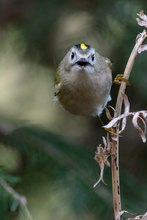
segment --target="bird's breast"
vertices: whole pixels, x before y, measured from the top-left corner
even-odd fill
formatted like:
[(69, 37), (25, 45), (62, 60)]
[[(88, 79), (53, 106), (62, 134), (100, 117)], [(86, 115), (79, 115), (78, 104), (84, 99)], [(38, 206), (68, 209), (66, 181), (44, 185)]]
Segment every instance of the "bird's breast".
[(74, 76), (71, 80), (69, 76), (67, 81), (63, 82), (58, 96), (61, 103), (65, 109), (74, 114), (83, 115), (93, 115), (93, 116), (97, 115), (98, 110), (101, 113), (102, 110), (107, 102), (109, 96), (110, 88), (108, 90), (108, 87), (105, 82), (105, 81), (101, 82), (98, 75), (93, 74), (89, 75), (85, 73), (81, 72), (76, 76)]

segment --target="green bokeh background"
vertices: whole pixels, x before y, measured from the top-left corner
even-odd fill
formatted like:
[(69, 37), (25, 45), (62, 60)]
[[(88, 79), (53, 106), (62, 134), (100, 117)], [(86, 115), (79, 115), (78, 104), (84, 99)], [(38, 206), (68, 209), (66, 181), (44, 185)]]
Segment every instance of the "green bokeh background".
[[(90, 1), (86, 0), (35, 0), (0, 0), (0, 7), (0, 153), (0, 177), (4, 179), (19, 193), (27, 198), (29, 211), (34, 220), (51, 220), (55, 219), (62, 220), (109, 220), (113, 219), (113, 210), (111, 186), (111, 168), (106, 168), (104, 178), (107, 185), (100, 184), (93, 190), (93, 185), (99, 177), (99, 168), (93, 158), (98, 144), (102, 143), (102, 137), (106, 134), (96, 118), (74, 116), (63, 110), (61, 106), (53, 101), (54, 89), (54, 77), (58, 64), (70, 47), (75, 44), (84, 42), (93, 46), (102, 55), (110, 58), (113, 64), (113, 79), (117, 73), (122, 73), (135, 42), (136, 37), (143, 29), (136, 24), (136, 13), (143, 9), (147, 12), (146, 0), (136, 0), (132, 1), (122, 0), (101, 1), (97, 0)], [(147, 152), (147, 145), (143, 143), (128, 119), (127, 127), (121, 138), (120, 151), (121, 188), (122, 198), (122, 207), (132, 213), (144, 213), (147, 209), (147, 176), (146, 172), (147, 162), (146, 158)], [(147, 108), (147, 55), (145, 51), (138, 56), (132, 71), (130, 82), (131, 86), (126, 89), (131, 105), (131, 112)], [(16, 206), (13, 198), (0, 187), (0, 220), (17, 220), (28, 219), (27, 214)], [(111, 105), (115, 107), (118, 86), (114, 85), (112, 89), (112, 100)], [(104, 114), (102, 119), (106, 121)]]

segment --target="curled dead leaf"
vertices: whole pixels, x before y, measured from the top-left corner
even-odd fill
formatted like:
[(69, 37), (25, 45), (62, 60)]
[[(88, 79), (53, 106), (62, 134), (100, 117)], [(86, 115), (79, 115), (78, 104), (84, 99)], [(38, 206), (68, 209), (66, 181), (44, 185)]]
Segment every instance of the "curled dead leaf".
[(93, 187), (95, 187), (102, 181), (104, 183), (105, 183), (103, 179), (104, 170), (105, 166), (110, 166), (110, 164), (108, 160), (109, 155), (110, 157), (111, 145), (110, 147), (111, 143), (109, 142), (108, 141), (108, 137), (107, 135), (107, 140), (104, 136), (103, 139), (103, 147), (101, 143), (97, 148), (97, 152), (96, 150), (94, 158), (99, 165), (100, 167), (100, 176), (98, 180), (94, 185)]
[[(141, 138), (144, 143), (147, 141), (147, 111), (140, 111), (136, 112), (131, 112), (123, 114), (118, 117), (115, 118), (110, 121), (107, 125), (103, 126), (105, 130), (113, 129), (113, 127), (115, 127), (117, 123), (126, 118), (129, 116), (132, 117), (132, 123), (134, 127), (137, 131), (139, 134)], [(122, 127), (119, 132), (119, 135), (124, 130), (126, 125), (126, 121), (123, 121), (122, 123)]]
[(119, 134), (123, 132), (126, 126), (127, 117), (129, 116), (130, 106), (130, 104), (128, 98), (126, 94), (122, 93), (123, 100), (124, 106), (124, 113), (121, 115), (117, 117), (112, 119), (107, 125), (103, 126), (105, 130), (109, 130), (108, 131), (111, 129), (112, 131), (115, 126), (116, 128), (116, 125), (120, 122), (121, 122), (120, 131), (119, 129)]
[(146, 13), (145, 15), (143, 10), (142, 10), (138, 13), (137, 14), (139, 18), (136, 18), (137, 22), (139, 26), (143, 26), (147, 28), (147, 18)]
[(138, 50), (138, 53), (143, 53), (141, 52), (147, 51), (147, 44), (143, 44), (145, 45), (141, 45)]
[[(135, 112), (133, 115), (132, 122), (134, 127), (137, 131), (139, 134), (141, 138), (144, 143), (146, 142), (147, 128), (147, 111), (138, 111), (140, 112)], [(141, 126), (142, 124), (143, 128)]]
[(105, 110), (106, 116), (110, 122), (111, 119), (112, 120), (113, 117), (111, 115), (109, 109), (105, 107)]
[(130, 218), (126, 220), (138, 220), (136, 219), (141, 220), (147, 220), (147, 212), (143, 215), (139, 215), (134, 218)]

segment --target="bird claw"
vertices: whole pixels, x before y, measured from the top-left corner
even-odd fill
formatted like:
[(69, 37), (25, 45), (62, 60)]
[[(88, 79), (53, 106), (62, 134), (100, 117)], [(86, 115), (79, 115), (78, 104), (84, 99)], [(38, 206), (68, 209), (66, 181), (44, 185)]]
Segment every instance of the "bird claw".
[(124, 74), (117, 74), (115, 78), (113, 83), (116, 84), (120, 85), (122, 81), (123, 82), (124, 82), (128, 85), (130, 85), (129, 80), (128, 82), (128, 78), (127, 80), (123, 75)]
[(114, 130), (113, 128), (108, 128), (102, 127), (105, 129), (103, 130), (107, 130), (105, 131), (112, 135), (117, 136), (117, 134)]

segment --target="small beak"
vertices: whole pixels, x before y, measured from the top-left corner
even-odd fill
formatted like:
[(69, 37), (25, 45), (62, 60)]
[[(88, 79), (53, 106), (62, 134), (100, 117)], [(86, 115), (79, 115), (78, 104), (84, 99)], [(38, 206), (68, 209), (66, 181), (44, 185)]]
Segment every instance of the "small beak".
[(90, 63), (84, 58), (82, 58), (75, 63), (82, 67), (84, 67), (88, 65), (90, 65)]

